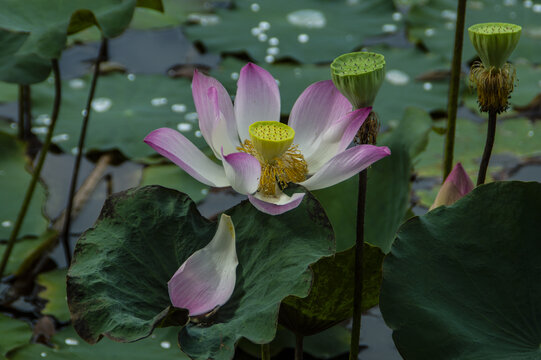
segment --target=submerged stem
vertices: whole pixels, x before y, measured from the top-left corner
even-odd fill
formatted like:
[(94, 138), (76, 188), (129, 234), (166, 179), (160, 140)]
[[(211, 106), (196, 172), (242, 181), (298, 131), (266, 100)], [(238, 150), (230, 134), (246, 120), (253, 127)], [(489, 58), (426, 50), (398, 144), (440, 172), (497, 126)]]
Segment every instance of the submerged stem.
[(261, 359), (264, 360), (269, 360), (271, 359), (270, 352), (270, 344), (268, 343), (266, 344), (262, 344), (261, 347)]
[(367, 170), (363, 170), (359, 175), (359, 184), (357, 210), (357, 225), (356, 234), (355, 257), (354, 290), (354, 296), (353, 319), (351, 339), (349, 360), (357, 360), (359, 352), (359, 342), (361, 325), (362, 307), (363, 275), (363, 259), (364, 237), (364, 225), (367, 183)]
[(304, 336), (298, 333), (295, 333), (296, 342), (295, 347), (295, 360), (302, 360), (303, 358), (303, 346)]
[(50, 146), (60, 107), (61, 95), (61, 85), (60, 72), (57, 59), (52, 59), (52, 66), (55, 82), (55, 93), (54, 102), (51, 120), (47, 134), (36, 165), (34, 169), (31, 181), (27, 189), (24, 200), (9, 239), (0, 264), (0, 279), (2, 278), (9, 258), (12, 251), (20, 230), (25, 217), (41, 172), (44, 162)]
[(445, 141), (443, 175), (443, 179), (444, 181), (451, 171), (453, 164), (454, 143), (455, 137), (456, 122), (458, 103), (458, 97), (460, 84), (461, 66), (464, 32), (465, 24), (466, 0), (458, 0), (457, 15), (454, 47), (451, 74), (448, 103), (447, 125), (447, 129)]
[(18, 102), (18, 137), (21, 141), (25, 139), (25, 130), (24, 125), (25, 127), (24, 118), (24, 87), (23, 85), (19, 85)]
[(479, 170), (477, 181), (477, 186), (484, 184), (489, 163), (491, 154), (495, 139), (497, 115), (496, 111), (492, 110), (489, 113), (488, 125), (487, 132), (487, 136), (484, 150)]
[(95, 62), (94, 71), (83, 119), (80, 137), (79, 136), (78, 151), (76, 157), (75, 164), (73, 169), (66, 212), (66, 219), (62, 238), (65, 256), (68, 266), (71, 262), (71, 252), (69, 244), (69, 240), (71, 221), (71, 216), (78, 177), (78, 175), (82, 157), (90, 113), (91, 105), (93, 100), (99, 74), (100, 64), (103, 60), (107, 42), (106, 39), (102, 39), (98, 56)]

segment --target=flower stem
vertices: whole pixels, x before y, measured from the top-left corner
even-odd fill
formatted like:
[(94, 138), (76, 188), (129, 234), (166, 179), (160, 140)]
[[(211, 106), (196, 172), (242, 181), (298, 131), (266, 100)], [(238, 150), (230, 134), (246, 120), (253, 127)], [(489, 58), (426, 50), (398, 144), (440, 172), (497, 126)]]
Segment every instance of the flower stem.
[(477, 186), (484, 184), (489, 163), (495, 139), (497, 115), (496, 111), (490, 109), (489, 114), (488, 125), (486, 142), (480, 166), (477, 181)]
[(98, 78), (100, 65), (104, 57), (104, 53), (106, 48), (106, 39), (102, 39), (98, 55), (95, 62), (94, 71), (86, 106), (85, 108), (80, 136), (77, 150), (78, 149), (72, 175), (68, 199), (68, 203), (66, 211), (66, 219), (62, 238), (65, 256), (68, 266), (71, 262), (71, 252), (69, 243), (70, 237), (71, 216), (78, 177), (84, 146), (90, 113), (91, 106), (94, 96)]
[(28, 209), (44, 163), (47, 154), (50, 146), (60, 107), (61, 97), (61, 85), (60, 72), (57, 59), (52, 59), (52, 66), (55, 82), (55, 93), (54, 102), (51, 120), (47, 134), (36, 165), (33, 172), (32, 178), (26, 192), (25, 197), (9, 239), (0, 264), (0, 279), (2, 278), (9, 259)]
[(270, 350), (270, 344), (268, 343), (266, 344), (262, 344), (261, 347), (261, 359), (264, 360), (269, 360), (271, 359)]
[(357, 225), (356, 234), (355, 257), (354, 290), (354, 296), (353, 319), (351, 339), (349, 360), (357, 360), (359, 352), (359, 342), (361, 325), (363, 278), (363, 258), (364, 236), (364, 225), (365, 211), (367, 180), (367, 170), (363, 170), (359, 175), (358, 197), (357, 210)]
[(459, 0), (458, 3), (454, 48), (452, 64), (450, 84), (448, 101), (447, 128), (445, 143), (444, 158), (443, 179), (444, 181), (451, 171), (453, 164), (454, 145), (459, 92), (461, 71), (461, 64), (465, 22), (466, 0)]
[(302, 360), (303, 358), (303, 344), (304, 336), (298, 333), (295, 333), (296, 342), (295, 349), (295, 360)]

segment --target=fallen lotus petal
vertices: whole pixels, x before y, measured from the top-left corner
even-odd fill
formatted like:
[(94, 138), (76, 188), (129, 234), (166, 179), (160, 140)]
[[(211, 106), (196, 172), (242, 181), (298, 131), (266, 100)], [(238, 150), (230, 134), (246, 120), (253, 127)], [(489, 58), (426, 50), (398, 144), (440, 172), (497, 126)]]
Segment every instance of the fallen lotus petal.
[(443, 205), (451, 205), (470, 192), (475, 186), (462, 166), (461, 163), (457, 163), (444, 182), (438, 193), (434, 202), (430, 208), (430, 210)]
[(228, 301), (234, 290), (236, 279), (236, 268), (238, 264), (235, 243), (235, 229), (230, 217), (222, 213), (216, 234), (208, 245), (192, 254), (180, 267), (168, 282), (169, 295), (172, 303), (175, 307), (188, 309), (190, 317), (205, 314), (222, 305)]
[(213, 162), (179, 132), (168, 128), (155, 129), (144, 140), (147, 144), (182, 168), (197, 180), (209, 186), (220, 187), (230, 186), (239, 193), (247, 195), (250, 202), (260, 211), (276, 216), (297, 207), (302, 201), (303, 193), (288, 195), (281, 191), (292, 183), (298, 183), (310, 191), (334, 185), (358, 173), (390, 153), (389, 148), (363, 145), (347, 149), (371, 110), (370, 106), (351, 111), (352, 105), (337, 89), (330, 80), (318, 82), (310, 86), (300, 95), (293, 108), (287, 125), (280, 123), (280, 96), (275, 79), (265, 70), (253, 64), (247, 64), (240, 72), (234, 106), (226, 90), (217, 80), (195, 71), (193, 79), (192, 89), (202, 135), (221, 164)]

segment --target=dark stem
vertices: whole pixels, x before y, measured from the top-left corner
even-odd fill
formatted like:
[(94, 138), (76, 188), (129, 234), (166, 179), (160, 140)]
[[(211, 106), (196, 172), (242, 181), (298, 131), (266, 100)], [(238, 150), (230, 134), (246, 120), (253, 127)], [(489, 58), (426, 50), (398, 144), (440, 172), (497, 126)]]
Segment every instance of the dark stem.
[(71, 260), (71, 252), (69, 243), (70, 238), (71, 216), (73, 206), (73, 202), (76, 189), (79, 171), (83, 153), (84, 146), (90, 113), (91, 106), (94, 96), (99, 74), (100, 63), (102, 62), (104, 54), (106, 42), (104, 38), (101, 43), (98, 56), (95, 63), (93, 76), (87, 102), (84, 113), (80, 137), (79, 138), (78, 149), (72, 175), (68, 199), (68, 203), (66, 211), (66, 219), (63, 231), (62, 239), (66, 260), (69, 267)]
[(24, 133), (25, 139), (29, 139), (31, 136), (32, 117), (31, 112), (31, 87), (28, 85), (23, 85), (25, 91), (24, 92)]
[(296, 340), (295, 351), (295, 360), (302, 360), (303, 358), (303, 344), (304, 336), (300, 334), (296, 333), (295, 336)]
[(112, 195), (113, 191), (113, 179), (111, 174), (106, 174), (104, 177), (105, 182), (106, 180), (106, 189), (107, 197), (109, 197)]
[(458, 106), (458, 99), (460, 83), (461, 69), (461, 62), (463, 45), (465, 21), (466, 3), (467, 0), (459, 0), (458, 2), (456, 26), (454, 48), (452, 64), (450, 84), (448, 102), (447, 129), (445, 141), (443, 175), (443, 180), (445, 180), (448, 175), (452, 170), (457, 112)]
[(355, 250), (354, 297), (353, 318), (351, 340), (349, 360), (357, 360), (359, 352), (359, 343), (361, 324), (363, 277), (363, 258), (364, 236), (364, 225), (365, 211), (367, 180), (367, 170), (363, 170), (359, 175), (357, 215), (356, 243)]
[(24, 115), (24, 94), (25, 90), (23, 85), (19, 85), (18, 104), (18, 138), (21, 140), (25, 140)]
[(261, 347), (261, 359), (264, 360), (269, 360), (271, 359), (270, 352), (270, 344), (268, 343), (266, 344), (262, 344)]
[(479, 170), (477, 181), (477, 186), (481, 185), (485, 183), (486, 175), (495, 139), (496, 128), (497, 114), (495, 111), (491, 110), (489, 113), (487, 136), (484, 150)]
[(55, 95), (51, 121), (47, 134), (36, 165), (34, 169), (31, 181), (27, 189), (24, 200), (9, 239), (0, 264), (0, 279), (2, 279), (7, 263), (17, 238), (30, 203), (44, 163), (50, 146), (60, 107), (61, 97), (61, 85), (60, 72), (57, 59), (52, 59), (52, 66), (55, 82)]

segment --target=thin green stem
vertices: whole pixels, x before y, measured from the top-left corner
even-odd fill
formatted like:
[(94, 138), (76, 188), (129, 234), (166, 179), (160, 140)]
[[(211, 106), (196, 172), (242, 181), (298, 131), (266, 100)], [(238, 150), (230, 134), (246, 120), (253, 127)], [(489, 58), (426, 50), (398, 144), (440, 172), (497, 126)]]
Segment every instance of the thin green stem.
[(458, 2), (454, 49), (453, 55), (451, 75), (448, 101), (447, 128), (445, 142), (444, 155), (443, 180), (445, 180), (448, 175), (452, 170), (457, 112), (458, 106), (458, 98), (459, 92), (461, 71), (463, 42), (464, 35), (466, 4), (466, 0), (459, 0)]
[(2, 278), (9, 259), (28, 209), (30, 203), (36, 186), (47, 154), (50, 146), (60, 107), (61, 97), (61, 85), (60, 72), (57, 59), (52, 59), (52, 68), (54, 76), (55, 86), (55, 96), (51, 120), (44, 144), (41, 150), (38, 161), (34, 169), (31, 181), (27, 189), (24, 200), (9, 239), (0, 264), (0, 279)]
[(303, 346), (304, 336), (300, 334), (296, 333), (295, 336), (296, 340), (295, 351), (295, 360), (302, 360), (303, 358)]
[(364, 237), (364, 225), (366, 200), (367, 178), (367, 170), (363, 170), (359, 175), (358, 193), (357, 214), (356, 242), (355, 251), (354, 296), (353, 319), (351, 339), (349, 360), (357, 360), (359, 352), (359, 342), (361, 325), (362, 307), (363, 275), (363, 259)]
[(271, 359), (270, 350), (270, 344), (268, 343), (266, 344), (262, 344), (261, 347), (261, 359), (264, 360), (269, 360)]
[(94, 71), (86, 106), (84, 112), (83, 120), (80, 134), (75, 163), (72, 174), (71, 182), (69, 191), (68, 202), (66, 213), (66, 217), (62, 239), (65, 255), (68, 266), (71, 262), (70, 238), (71, 216), (75, 194), (82, 157), (86, 135), (90, 114), (91, 106), (94, 96), (98, 78), (100, 65), (103, 60), (107, 42), (105, 38), (103, 38), (101, 43), (98, 55), (95, 62)]
[(24, 87), (23, 85), (19, 85), (18, 102), (18, 137), (21, 141), (25, 139), (24, 118), (25, 118), (24, 111)]
[(30, 85), (23, 85), (24, 90), (24, 136), (27, 141), (31, 136), (32, 117), (31, 112), (31, 89)]
[(477, 181), (477, 186), (481, 185), (485, 183), (486, 175), (494, 143), (496, 130), (497, 114), (495, 111), (491, 110), (489, 113), (488, 125), (487, 132), (487, 136), (484, 150), (479, 170)]

